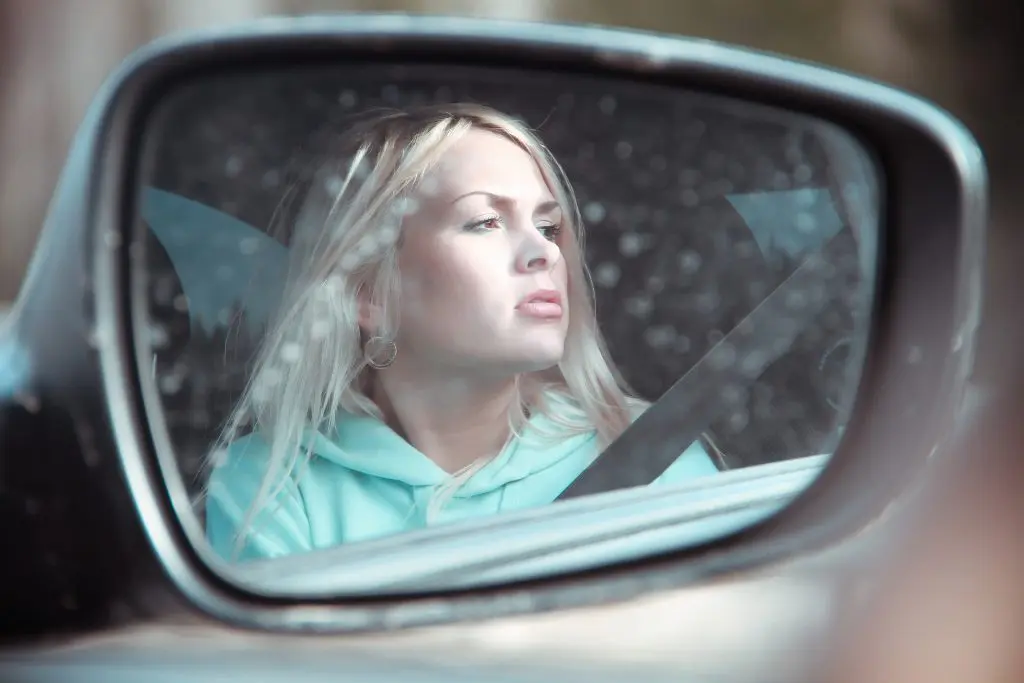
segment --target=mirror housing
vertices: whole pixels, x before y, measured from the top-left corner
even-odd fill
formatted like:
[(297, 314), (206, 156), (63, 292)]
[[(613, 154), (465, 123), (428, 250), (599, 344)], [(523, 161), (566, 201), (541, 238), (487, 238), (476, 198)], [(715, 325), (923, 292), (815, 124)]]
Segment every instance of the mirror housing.
[[(342, 16), (264, 19), (236, 29), (161, 40), (133, 55), (100, 91), (74, 141), (24, 287), (0, 334), (0, 390), (0, 458), (11, 511), (4, 521), (5, 537), (20, 548), (3, 570), (8, 620), (31, 619), (42, 629), (60, 622), (80, 629), (117, 619), (116, 604), (148, 604), (152, 610), (199, 609), (214, 617), (259, 628), (334, 630), (406, 626), (597, 602), (780, 560), (840, 540), (874, 520), (924, 467), (960, 402), (971, 366), (980, 311), (987, 182), (982, 155), (971, 135), (952, 117), (921, 99), (874, 82), (813, 65), (706, 41), (607, 28), (400, 15)], [(687, 87), (820, 117), (843, 127), (871, 149), (883, 171), (883, 213), (869, 351), (858, 396), (842, 444), (819, 479), (791, 505), (767, 522), (703, 545), (630, 563), (629, 570), (543, 578), (525, 584), (347, 601), (274, 599), (252, 595), (211, 572), (186, 542), (160, 474), (160, 456), (146, 413), (157, 409), (141, 391), (138, 322), (145, 319), (144, 299), (136, 290), (144, 260), (132, 217), (142, 122), (168, 88), (201, 74), (323, 61), (376, 62), (396, 59), (484, 64), (522, 69), (557, 69)]]

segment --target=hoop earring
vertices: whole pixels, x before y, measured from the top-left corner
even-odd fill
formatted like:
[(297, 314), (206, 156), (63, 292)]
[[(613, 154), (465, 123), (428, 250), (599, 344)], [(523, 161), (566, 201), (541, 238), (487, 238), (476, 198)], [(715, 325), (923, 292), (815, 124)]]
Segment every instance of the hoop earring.
[(373, 368), (379, 370), (390, 366), (394, 361), (397, 356), (398, 351), (396, 343), (394, 341), (381, 336), (373, 336), (369, 338), (364, 346), (364, 357), (368, 365)]

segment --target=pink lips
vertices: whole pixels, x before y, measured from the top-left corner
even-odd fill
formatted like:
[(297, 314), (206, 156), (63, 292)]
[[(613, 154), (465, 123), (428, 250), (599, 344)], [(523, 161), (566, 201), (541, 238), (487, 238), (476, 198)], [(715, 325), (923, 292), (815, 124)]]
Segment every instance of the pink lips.
[(561, 293), (555, 290), (537, 290), (521, 300), (515, 309), (526, 316), (542, 319), (561, 319), (563, 312)]

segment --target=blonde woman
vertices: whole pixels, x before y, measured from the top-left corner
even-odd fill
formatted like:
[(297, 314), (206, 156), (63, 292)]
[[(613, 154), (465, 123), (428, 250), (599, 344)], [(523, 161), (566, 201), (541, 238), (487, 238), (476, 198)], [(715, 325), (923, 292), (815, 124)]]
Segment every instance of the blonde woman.
[[(484, 106), (459, 104), (377, 114), (346, 132), (336, 161), (319, 170), (301, 210), (292, 244), (290, 274), (280, 313), (261, 348), (250, 383), (228, 422), (214, 461), (207, 496), (207, 534), (213, 547), (228, 560), (274, 557), (387, 535), (435, 524), (545, 504), (554, 500), (647, 405), (630, 397), (606, 353), (597, 324), (582, 253), (578, 208), (563, 172), (542, 143), (523, 124)], [(677, 481), (718, 472), (704, 448), (695, 442), (657, 481)]]

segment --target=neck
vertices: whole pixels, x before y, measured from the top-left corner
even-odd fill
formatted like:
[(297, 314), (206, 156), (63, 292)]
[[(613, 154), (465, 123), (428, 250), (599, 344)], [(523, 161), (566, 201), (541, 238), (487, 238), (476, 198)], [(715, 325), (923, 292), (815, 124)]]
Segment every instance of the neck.
[(383, 412), (386, 423), (413, 446), (449, 473), (457, 472), (479, 460), (494, 457), (506, 443), (509, 435), (508, 415), (516, 396), (514, 379), (486, 380), (432, 376), (401, 367), (397, 364), (377, 373), (374, 380), (372, 398)]

